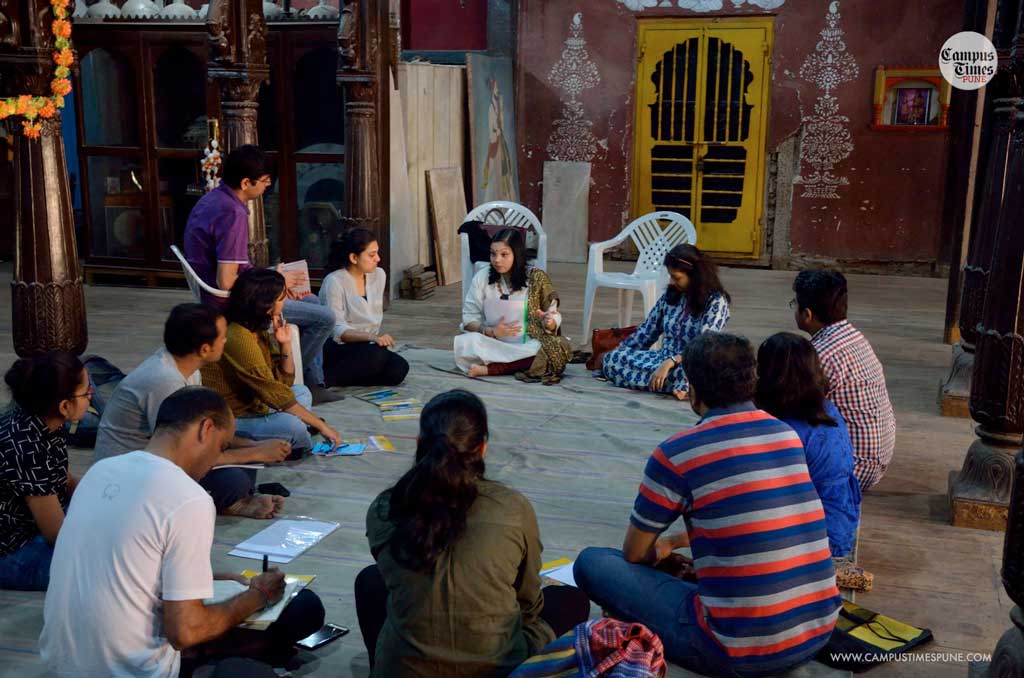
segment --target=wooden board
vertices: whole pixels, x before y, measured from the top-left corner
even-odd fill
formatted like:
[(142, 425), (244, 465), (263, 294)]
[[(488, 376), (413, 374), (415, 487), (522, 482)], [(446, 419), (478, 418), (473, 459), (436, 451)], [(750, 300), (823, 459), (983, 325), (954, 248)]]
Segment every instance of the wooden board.
[(462, 171), (460, 167), (429, 170), (426, 174), (433, 230), (436, 259), (441, 286), (461, 282), (461, 253), (458, 229), (467, 212)]
[(406, 149), (405, 121), (403, 101), (392, 77), (390, 97), (390, 230), (390, 262), (389, 283), (391, 298), (398, 298), (402, 276), (400, 272), (421, 262), (419, 247), (420, 235), (417, 223), (413, 215)]
[(590, 188), (591, 164), (587, 162), (571, 162), (549, 161), (544, 163), (543, 178), (543, 215), (542, 219), (548, 239), (547, 249), (549, 261), (586, 263), (588, 252), (589, 195)]
[(426, 171), (437, 168), (456, 167), (463, 168), (467, 134), (465, 70), (464, 66), (440, 66), (424, 63), (403, 63), (398, 67), (399, 82), (405, 121), (405, 139), (414, 242), (419, 264), (430, 265), (434, 258), (427, 194)]

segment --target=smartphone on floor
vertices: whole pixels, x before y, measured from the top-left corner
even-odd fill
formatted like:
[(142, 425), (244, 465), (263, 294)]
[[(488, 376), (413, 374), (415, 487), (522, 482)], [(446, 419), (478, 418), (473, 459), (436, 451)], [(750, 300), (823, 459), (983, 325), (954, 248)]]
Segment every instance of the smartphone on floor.
[(303, 639), (297, 641), (296, 645), (305, 649), (314, 650), (335, 640), (349, 633), (351, 629), (333, 624), (327, 623), (320, 630)]

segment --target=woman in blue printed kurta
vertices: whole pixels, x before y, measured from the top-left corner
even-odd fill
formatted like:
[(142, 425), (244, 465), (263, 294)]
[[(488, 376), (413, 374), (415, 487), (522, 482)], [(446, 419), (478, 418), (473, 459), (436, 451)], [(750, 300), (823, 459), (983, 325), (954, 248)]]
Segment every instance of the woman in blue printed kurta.
[[(679, 399), (686, 399), (688, 392), (688, 383), (682, 363), (683, 348), (694, 338), (704, 332), (721, 330), (729, 319), (729, 295), (721, 284), (714, 261), (693, 245), (684, 244), (675, 246), (666, 256), (664, 263), (670, 275), (669, 287), (637, 331), (603, 357), (602, 372), (610, 382), (619, 387), (675, 394)], [(660, 337), (665, 338), (661, 349), (651, 349)]]

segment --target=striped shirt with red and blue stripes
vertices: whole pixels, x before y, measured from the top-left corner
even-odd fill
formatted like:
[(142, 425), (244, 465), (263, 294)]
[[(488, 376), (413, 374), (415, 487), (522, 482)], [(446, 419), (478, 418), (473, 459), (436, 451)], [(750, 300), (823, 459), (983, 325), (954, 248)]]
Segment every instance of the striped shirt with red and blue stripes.
[(680, 516), (685, 517), (698, 583), (694, 601), (699, 626), (723, 659), (740, 672), (763, 672), (795, 666), (816, 653), (829, 638), (841, 605), (830, 554), (823, 508), (811, 480), (800, 439), (790, 427), (748, 402), (728, 408), (710, 410), (694, 428), (681, 432), (661, 444), (650, 457), (631, 518), (632, 525), (643, 531), (661, 533)]

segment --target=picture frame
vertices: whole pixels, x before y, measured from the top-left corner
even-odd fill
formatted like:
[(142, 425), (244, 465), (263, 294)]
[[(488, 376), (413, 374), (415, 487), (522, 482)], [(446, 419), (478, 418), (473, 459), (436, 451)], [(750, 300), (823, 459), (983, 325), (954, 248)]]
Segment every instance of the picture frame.
[(877, 131), (896, 132), (941, 132), (947, 130), (952, 88), (937, 68), (896, 67), (877, 66), (873, 102), (873, 115), (871, 128)]

